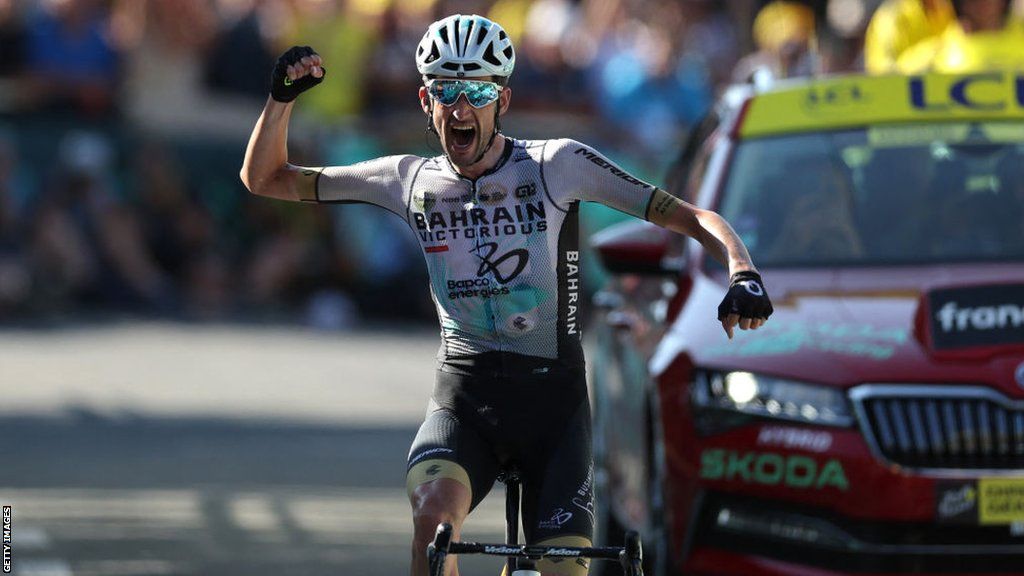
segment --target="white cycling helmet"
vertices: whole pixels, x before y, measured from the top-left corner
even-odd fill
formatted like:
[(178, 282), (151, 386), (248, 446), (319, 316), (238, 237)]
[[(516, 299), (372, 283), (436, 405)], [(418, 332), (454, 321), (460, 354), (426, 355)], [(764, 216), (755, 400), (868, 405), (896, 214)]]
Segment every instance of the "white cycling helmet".
[(496, 76), (506, 78), (512, 74), (515, 63), (515, 56), (511, 41), (502, 27), (489, 19), (476, 15), (469, 16), (456, 14), (437, 21), (430, 25), (417, 48), (416, 59), (418, 72), (425, 76), (481, 77)]

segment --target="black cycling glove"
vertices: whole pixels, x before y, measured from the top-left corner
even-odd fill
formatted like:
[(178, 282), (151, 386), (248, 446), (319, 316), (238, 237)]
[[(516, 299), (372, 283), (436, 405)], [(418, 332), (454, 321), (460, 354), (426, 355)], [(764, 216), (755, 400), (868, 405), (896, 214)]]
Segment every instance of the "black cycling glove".
[(724, 320), (729, 314), (737, 314), (741, 318), (761, 318), (766, 319), (773, 313), (773, 308), (763, 284), (761, 277), (757, 272), (749, 271), (742, 271), (732, 275), (728, 292), (718, 308), (718, 320)]
[(323, 75), (319, 77), (308, 74), (294, 81), (289, 80), (287, 74), (288, 66), (296, 64), (304, 57), (316, 55), (315, 51), (310, 46), (293, 46), (279, 57), (272, 73), (271, 95), (274, 100), (281, 102), (292, 102), (298, 95), (321, 82), (326, 74), (326, 69), (322, 67)]

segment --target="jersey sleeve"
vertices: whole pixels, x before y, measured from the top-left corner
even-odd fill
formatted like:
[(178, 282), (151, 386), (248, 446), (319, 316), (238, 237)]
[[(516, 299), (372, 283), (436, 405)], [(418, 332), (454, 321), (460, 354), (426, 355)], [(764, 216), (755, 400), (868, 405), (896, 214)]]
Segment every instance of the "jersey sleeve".
[(405, 155), (383, 157), (347, 166), (333, 166), (324, 168), (316, 181), (316, 200), (322, 203), (367, 203), (382, 207), (404, 218), (406, 217), (407, 199), (406, 191), (411, 189), (411, 184), (425, 159), (416, 156)]
[(571, 139), (547, 141), (542, 168), (545, 185), (553, 202), (564, 209), (570, 203), (577, 200), (597, 202), (645, 220), (649, 203), (656, 187), (633, 176), (612, 162), (591, 147)]

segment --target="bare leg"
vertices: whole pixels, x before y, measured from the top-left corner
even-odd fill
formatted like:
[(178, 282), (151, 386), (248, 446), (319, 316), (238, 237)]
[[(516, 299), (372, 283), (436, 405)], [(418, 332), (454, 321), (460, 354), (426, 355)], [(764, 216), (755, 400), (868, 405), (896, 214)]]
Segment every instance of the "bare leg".
[[(448, 521), (453, 527), (453, 540), (459, 540), (462, 524), (468, 514), (471, 503), (471, 492), (464, 484), (449, 478), (441, 478), (416, 486), (409, 497), (413, 510), (414, 532), (411, 571), (412, 576), (428, 576), (428, 567), (426, 553), (427, 545), (433, 540), (438, 524)], [(454, 558), (450, 558), (447, 563), (446, 576), (458, 576), (457, 566)]]
[[(590, 560), (583, 560), (565, 559), (559, 562), (554, 562), (550, 560), (541, 560), (536, 566), (543, 576), (587, 576)], [(552, 547), (558, 546), (587, 547), (593, 546), (590, 539), (579, 536), (565, 536), (548, 539), (537, 543), (538, 545)]]

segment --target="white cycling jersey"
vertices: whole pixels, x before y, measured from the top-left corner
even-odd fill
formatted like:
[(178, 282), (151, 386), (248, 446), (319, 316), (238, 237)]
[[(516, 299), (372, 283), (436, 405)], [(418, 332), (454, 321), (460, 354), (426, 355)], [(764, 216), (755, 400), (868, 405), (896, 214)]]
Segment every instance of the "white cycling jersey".
[(595, 201), (644, 219), (655, 187), (628, 174), (588, 146), (569, 139), (529, 141), (508, 139), (504, 155), (493, 168), (474, 180), (460, 176), (443, 156), (429, 158), (407, 155), (383, 157), (349, 166), (325, 168), (317, 179), (316, 200), (325, 203), (363, 202), (381, 206), (403, 218), (416, 234), (426, 258), (433, 297), (440, 318), (442, 344), (441, 361), (488, 352), (508, 352), (559, 360), (570, 365), (582, 365), (581, 332), (581, 285), (578, 228), (578, 202)]

